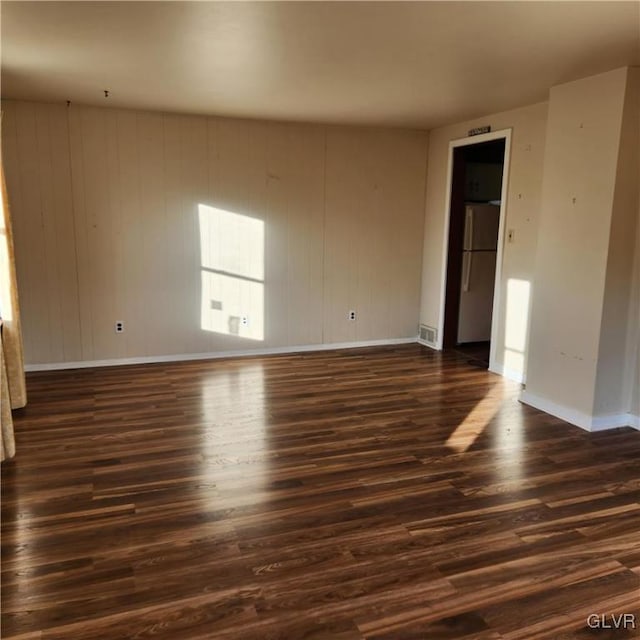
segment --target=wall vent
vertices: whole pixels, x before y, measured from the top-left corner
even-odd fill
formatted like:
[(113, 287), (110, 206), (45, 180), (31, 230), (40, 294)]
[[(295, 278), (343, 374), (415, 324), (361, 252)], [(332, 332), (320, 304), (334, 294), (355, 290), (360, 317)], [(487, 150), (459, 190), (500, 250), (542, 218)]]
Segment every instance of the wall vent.
[(430, 347), (437, 348), (437, 329), (424, 325), (420, 325), (419, 330), (419, 340)]

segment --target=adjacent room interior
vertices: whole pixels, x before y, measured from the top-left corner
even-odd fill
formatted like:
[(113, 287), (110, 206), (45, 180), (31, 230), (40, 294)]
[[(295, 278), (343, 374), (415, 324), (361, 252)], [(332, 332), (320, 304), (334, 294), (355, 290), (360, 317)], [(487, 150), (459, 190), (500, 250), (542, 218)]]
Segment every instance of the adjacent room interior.
[(2, 638), (28, 640), (268, 638), (548, 640), (636, 637), (640, 624), (640, 4), (633, 2), (3, 2), (0, 8), (2, 35), (2, 212), (0, 234), (0, 348)]
[(504, 173), (506, 138), (499, 138), (494, 141), (474, 144), (471, 136), (466, 144), (454, 147), (452, 161), (447, 252), (446, 285), (444, 308), (443, 348), (456, 348), (460, 352), (471, 356), (470, 362), (489, 369), (495, 281), (496, 283), (497, 249), (500, 243), (500, 222), (502, 215), (502, 189)]

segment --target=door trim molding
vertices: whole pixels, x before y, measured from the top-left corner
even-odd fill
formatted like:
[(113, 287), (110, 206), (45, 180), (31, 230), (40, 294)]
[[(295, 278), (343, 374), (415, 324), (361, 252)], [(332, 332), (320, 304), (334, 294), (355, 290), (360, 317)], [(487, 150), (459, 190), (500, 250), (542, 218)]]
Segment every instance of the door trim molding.
[(491, 331), (491, 342), (489, 362), (489, 369), (497, 373), (502, 369), (496, 358), (495, 349), (498, 325), (497, 320), (501, 302), (501, 291), (502, 267), (506, 220), (506, 213), (510, 162), (512, 127), (480, 135), (451, 140), (449, 143), (446, 188), (445, 217), (443, 240), (440, 304), (437, 349), (442, 350), (443, 344), (448, 261), (448, 250), (451, 210), (451, 194), (452, 186), (454, 149), (461, 147), (497, 140), (504, 139), (505, 145), (500, 209), (494, 290)]

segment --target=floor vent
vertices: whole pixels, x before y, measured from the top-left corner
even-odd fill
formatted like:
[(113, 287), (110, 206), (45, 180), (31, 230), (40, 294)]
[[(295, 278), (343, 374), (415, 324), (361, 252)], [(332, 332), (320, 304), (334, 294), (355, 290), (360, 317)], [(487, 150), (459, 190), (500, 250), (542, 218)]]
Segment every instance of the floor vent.
[(437, 348), (437, 329), (424, 325), (420, 325), (419, 336), (419, 340), (424, 343), (434, 348)]

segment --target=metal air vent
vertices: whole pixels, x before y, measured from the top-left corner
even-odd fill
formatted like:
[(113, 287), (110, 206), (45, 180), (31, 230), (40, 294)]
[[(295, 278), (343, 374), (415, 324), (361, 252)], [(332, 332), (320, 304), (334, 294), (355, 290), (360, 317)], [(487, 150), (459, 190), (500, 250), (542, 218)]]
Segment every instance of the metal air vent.
[(420, 325), (419, 330), (419, 341), (433, 348), (437, 348), (437, 329), (424, 325)]

